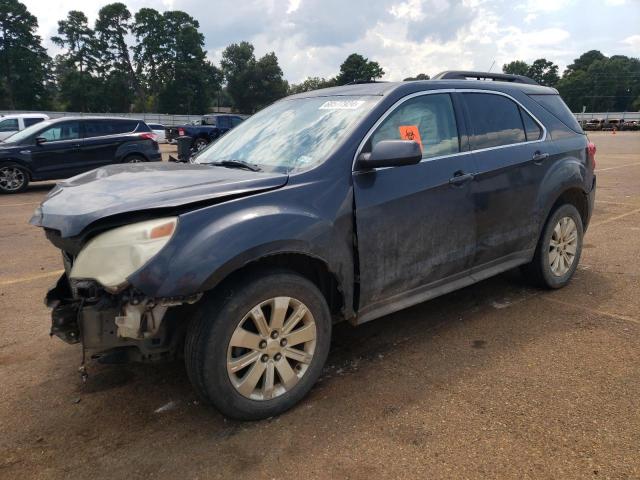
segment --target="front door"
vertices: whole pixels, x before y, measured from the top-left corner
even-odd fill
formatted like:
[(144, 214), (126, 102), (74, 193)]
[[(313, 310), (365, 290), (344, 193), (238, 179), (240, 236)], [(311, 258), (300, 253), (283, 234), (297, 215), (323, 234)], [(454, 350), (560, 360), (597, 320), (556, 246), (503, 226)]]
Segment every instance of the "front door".
[(364, 151), (369, 151), (374, 144), (382, 140), (397, 139), (412, 139), (422, 144), (423, 160), (415, 165), (361, 171), (353, 173), (360, 285), (360, 313), (384, 309), (393, 304), (406, 306), (426, 291), (465, 275), (473, 261), (476, 243), (474, 207), (470, 191), (471, 182), (476, 169), (472, 155), (460, 152), (460, 139), (451, 96), (447, 93), (430, 93), (409, 98), (394, 109), (380, 124), (365, 144)]
[(30, 148), (31, 153), (32, 167), (36, 177), (40, 179), (50, 179), (67, 178), (80, 172), (80, 167), (82, 163), (81, 152), (80, 126), (78, 121), (68, 121), (53, 124), (35, 135), (35, 137), (45, 139), (43, 143), (36, 144), (34, 137), (33, 144)]

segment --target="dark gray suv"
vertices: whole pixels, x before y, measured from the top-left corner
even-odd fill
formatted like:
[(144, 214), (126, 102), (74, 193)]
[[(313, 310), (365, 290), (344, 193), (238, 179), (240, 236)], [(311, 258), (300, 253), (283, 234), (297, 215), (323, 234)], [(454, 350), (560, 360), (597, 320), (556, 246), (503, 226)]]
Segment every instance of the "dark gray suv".
[(360, 84), (315, 91), (286, 98), (259, 112), (200, 153), (193, 164), (146, 164), (107, 166), (58, 184), (31, 218), (61, 251), (66, 272), (46, 297), (52, 311), (52, 333), (70, 343), (81, 342), (94, 359), (155, 361), (182, 356), (196, 392), (228, 416), (243, 419), (265, 418), (288, 410), (308, 392), (320, 374), (328, 353), (333, 322), (347, 320), (355, 326), (519, 266), (532, 281), (548, 289), (565, 286), (576, 270), (595, 197), (594, 149), (555, 89), (538, 86), (530, 78), (469, 72), (446, 72), (429, 81)]

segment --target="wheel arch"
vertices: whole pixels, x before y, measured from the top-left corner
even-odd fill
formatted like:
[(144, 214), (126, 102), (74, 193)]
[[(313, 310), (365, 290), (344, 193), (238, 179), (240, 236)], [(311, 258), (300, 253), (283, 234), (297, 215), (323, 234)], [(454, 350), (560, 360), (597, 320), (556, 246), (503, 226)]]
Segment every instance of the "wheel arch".
[(229, 282), (233, 282), (241, 277), (269, 269), (276, 270), (288, 270), (299, 274), (314, 283), (322, 293), (326, 300), (332, 315), (337, 316), (344, 316), (345, 302), (345, 293), (339, 275), (330, 268), (328, 262), (317, 256), (302, 251), (291, 249), (283, 249), (251, 256), (232, 260), (213, 274), (204, 285), (204, 290), (210, 292)]

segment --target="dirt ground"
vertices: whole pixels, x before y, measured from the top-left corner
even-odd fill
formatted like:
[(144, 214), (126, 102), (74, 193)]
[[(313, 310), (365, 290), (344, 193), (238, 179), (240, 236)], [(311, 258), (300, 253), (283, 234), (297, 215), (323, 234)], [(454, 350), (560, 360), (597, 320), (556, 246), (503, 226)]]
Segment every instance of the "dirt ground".
[(590, 134), (597, 147), (598, 191), (596, 209), (586, 237), (581, 264), (571, 285), (561, 291), (547, 292), (528, 287), (516, 270), (354, 329), (347, 324), (336, 326), (330, 358), (321, 381), (300, 405), (280, 417), (256, 423), (229, 422), (212, 409), (198, 403), (180, 363), (158, 366), (90, 366), (88, 382), (83, 385), (77, 373), (81, 349), (49, 337), (49, 313), (42, 303), (43, 294), (61, 268), (60, 255), (45, 239), (41, 230), (27, 225), (28, 217), (52, 184), (34, 185), (24, 194), (0, 198), (0, 479), (77, 478), (81, 479), (214, 478), (580, 478), (640, 478), (640, 134), (632, 132)]

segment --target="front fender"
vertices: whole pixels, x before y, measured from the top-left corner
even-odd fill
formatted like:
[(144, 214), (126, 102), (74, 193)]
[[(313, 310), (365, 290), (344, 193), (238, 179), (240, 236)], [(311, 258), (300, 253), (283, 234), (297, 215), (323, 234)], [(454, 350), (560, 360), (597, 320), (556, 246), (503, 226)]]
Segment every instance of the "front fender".
[(258, 195), (208, 207), (181, 215), (177, 232), (168, 245), (147, 265), (130, 277), (129, 282), (148, 296), (155, 297), (185, 296), (211, 289), (229, 274), (247, 264), (265, 256), (281, 253), (300, 253), (322, 260), (338, 280), (347, 299), (353, 291), (349, 287), (353, 282), (353, 259), (349, 242), (350, 234), (336, 227), (334, 223), (322, 218), (319, 214), (288, 203), (284, 204), (261, 205), (254, 200), (262, 195)]

